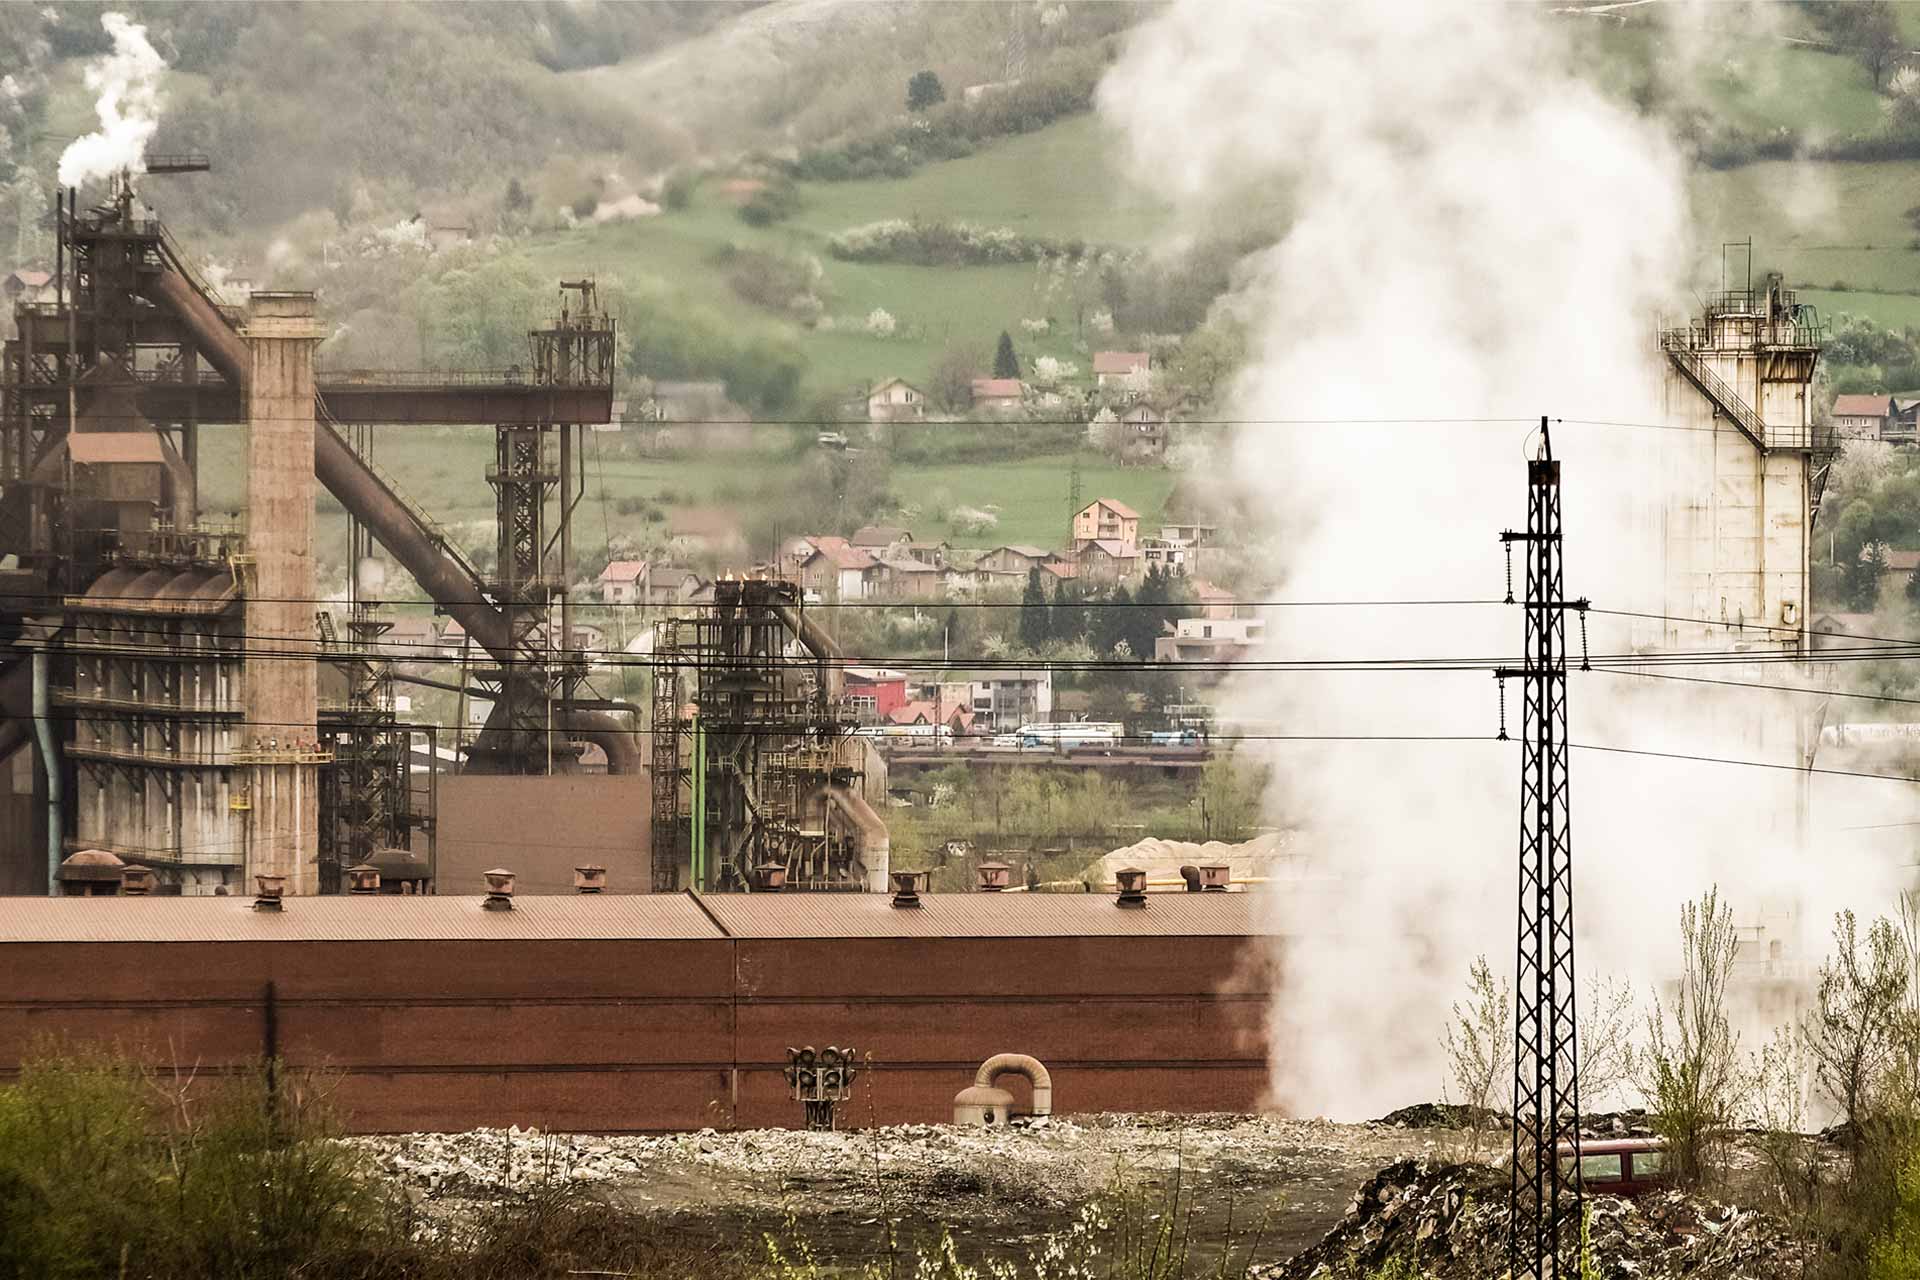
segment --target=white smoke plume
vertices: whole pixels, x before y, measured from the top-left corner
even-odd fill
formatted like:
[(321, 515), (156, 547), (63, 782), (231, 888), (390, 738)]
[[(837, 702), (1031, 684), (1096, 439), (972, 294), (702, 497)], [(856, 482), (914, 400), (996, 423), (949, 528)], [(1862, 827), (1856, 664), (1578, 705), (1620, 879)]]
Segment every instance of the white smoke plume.
[(91, 180), (108, 178), (123, 170), (136, 174), (144, 172), (146, 149), (156, 129), (162, 104), (160, 81), (166, 65), (147, 38), (146, 28), (118, 12), (107, 12), (100, 20), (113, 41), (113, 49), (93, 62), (85, 71), (85, 84), (97, 94), (95, 107), (101, 128), (70, 143), (62, 153), (57, 176), (62, 187), (79, 186)]
[[(1662, 521), (1699, 499), (1679, 492), (1686, 433), (1589, 423), (1660, 423), (1657, 315), (1682, 311), (1692, 241), (1683, 160), (1661, 128), (1582, 80), (1563, 20), (1542, 7), (1449, 3), (1347, 3), (1309, 7), (1185, 0), (1139, 30), (1102, 90), (1100, 108), (1127, 140), (1138, 175), (1180, 211), (1183, 234), (1277, 204), (1280, 240), (1256, 259), (1233, 308), (1248, 324), (1253, 358), (1227, 407), (1239, 426), (1232, 473), (1267, 519), (1262, 535), (1286, 600), (1498, 600), (1505, 588), (1498, 530), (1525, 527), (1524, 460), (1537, 442), (1528, 419), (1563, 416), (1552, 442), (1565, 467), (1567, 591), (1614, 610), (1663, 611)], [(1269, 819), (1299, 828), (1315, 874), (1269, 893), (1285, 940), (1272, 1027), (1273, 1104), (1296, 1113), (1362, 1118), (1441, 1091), (1438, 1036), (1475, 953), (1510, 973), (1514, 951), (1518, 746), (1493, 741), (1497, 693), (1483, 666), (1475, 672), (1262, 674), (1237, 681), (1229, 710), (1267, 734), (1355, 740), (1269, 743), (1277, 769)], [(1671, 964), (1678, 903), (1718, 879), (1753, 909), (1788, 896), (1816, 923), (1838, 894), (1872, 881), (1871, 870), (1823, 851), (1818, 894), (1808, 894), (1792, 773), (1581, 751), (1572, 759), (1581, 969), (1652, 979)], [(1792, 764), (1806, 706), (1791, 696), (1592, 674), (1571, 681), (1576, 742)], [(1518, 665), (1519, 611), (1469, 605), (1272, 610), (1269, 649), (1287, 659), (1464, 658)], [(1593, 652), (1620, 652), (1636, 638), (1624, 621), (1596, 614)], [(1519, 689), (1510, 687), (1509, 728), (1518, 739)]]

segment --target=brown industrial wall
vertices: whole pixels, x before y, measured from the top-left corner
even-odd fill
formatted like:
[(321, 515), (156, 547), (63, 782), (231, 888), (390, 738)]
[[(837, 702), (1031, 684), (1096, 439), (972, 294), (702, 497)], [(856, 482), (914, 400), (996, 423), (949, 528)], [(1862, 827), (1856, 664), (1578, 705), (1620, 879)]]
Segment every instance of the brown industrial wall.
[(337, 1097), (357, 1131), (453, 1130), (511, 1123), (567, 1130), (622, 1131), (796, 1125), (801, 1117), (781, 1075), (788, 1045), (851, 1046), (874, 1059), (847, 1117), (851, 1125), (949, 1120), (952, 1098), (984, 1058), (1001, 1051), (1031, 1052), (1051, 1068), (1060, 1111), (1248, 1109), (1258, 1106), (1266, 1077), (1262, 1021), (1268, 981), (1251, 974), (1243, 937), (1125, 937), (577, 940), (18, 943), (6, 947), (11, 976), (0, 1000), (0, 1071), (11, 1071), (42, 1037), (112, 1042), (157, 1064), (211, 1070), (259, 1058), (273, 1025), (279, 1053), (289, 1064), (339, 1073)]
[(483, 872), (502, 865), (517, 872), (517, 891), (526, 895), (571, 894), (573, 866), (594, 862), (609, 869), (609, 893), (644, 893), (650, 890), (649, 836), (651, 795), (645, 775), (514, 776), (494, 775), (458, 775), (439, 778), (436, 889), (442, 895), (484, 891)]

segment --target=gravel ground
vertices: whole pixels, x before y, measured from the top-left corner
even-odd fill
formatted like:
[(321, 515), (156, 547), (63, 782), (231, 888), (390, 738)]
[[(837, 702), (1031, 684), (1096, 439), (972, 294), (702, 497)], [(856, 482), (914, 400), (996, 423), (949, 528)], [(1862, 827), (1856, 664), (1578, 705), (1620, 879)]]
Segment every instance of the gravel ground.
[(1045, 1234), (1062, 1228), (1124, 1168), (1136, 1184), (1164, 1191), (1177, 1177), (1195, 1205), (1195, 1234), (1203, 1257), (1219, 1247), (1231, 1219), (1238, 1236), (1266, 1215), (1258, 1258), (1277, 1261), (1314, 1242), (1340, 1220), (1358, 1188), (1386, 1163), (1439, 1155), (1457, 1135), (1430, 1130), (1232, 1115), (1174, 1116), (1134, 1114), (1055, 1118), (995, 1132), (922, 1124), (833, 1133), (763, 1130), (646, 1136), (552, 1135), (516, 1129), (349, 1139), (408, 1191), (429, 1221), (451, 1221), (477, 1204), (530, 1191), (549, 1178), (570, 1180), (623, 1207), (668, 1218), (692, 1234), (731, 1239), (758, 1232), (804, 1235), (823, 1256), (851, 1262), (880, 1250), (889, 1218), (907, 1240), (928, 1240), (950, 1230), (963, 1257), (1022, 1256)]

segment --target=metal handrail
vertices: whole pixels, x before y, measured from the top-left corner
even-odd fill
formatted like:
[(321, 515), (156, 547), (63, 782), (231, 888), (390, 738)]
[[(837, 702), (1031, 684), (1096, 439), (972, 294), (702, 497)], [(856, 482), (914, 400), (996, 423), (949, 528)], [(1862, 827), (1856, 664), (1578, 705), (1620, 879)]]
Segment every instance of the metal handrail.
[(1750, 405), (1709, 368), (1703, 358), (1691, 350), (1679, 350), (1669, 347), (1668, 354), (1695, 385), (1761, 449), (1768, 448), (1767, 427)]

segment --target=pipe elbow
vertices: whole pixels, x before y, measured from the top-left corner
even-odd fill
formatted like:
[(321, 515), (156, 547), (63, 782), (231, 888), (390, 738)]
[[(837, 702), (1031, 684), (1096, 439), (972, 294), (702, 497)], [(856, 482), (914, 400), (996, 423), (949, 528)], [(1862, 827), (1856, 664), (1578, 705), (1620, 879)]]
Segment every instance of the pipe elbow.
[(1004, 1074), (1017, 1074), (1026, 1078), (1033, 1087), (1033, 1115), (1038, 1116), (1050, 1115), (1052, 1086), (1050, 1074), (1045, 1066), (1032, 1056), (1014, 1053), (1001, 1053), (987, 1059), (976, 1072), (975, 1087), (991, 1087), (995, 1079)]

